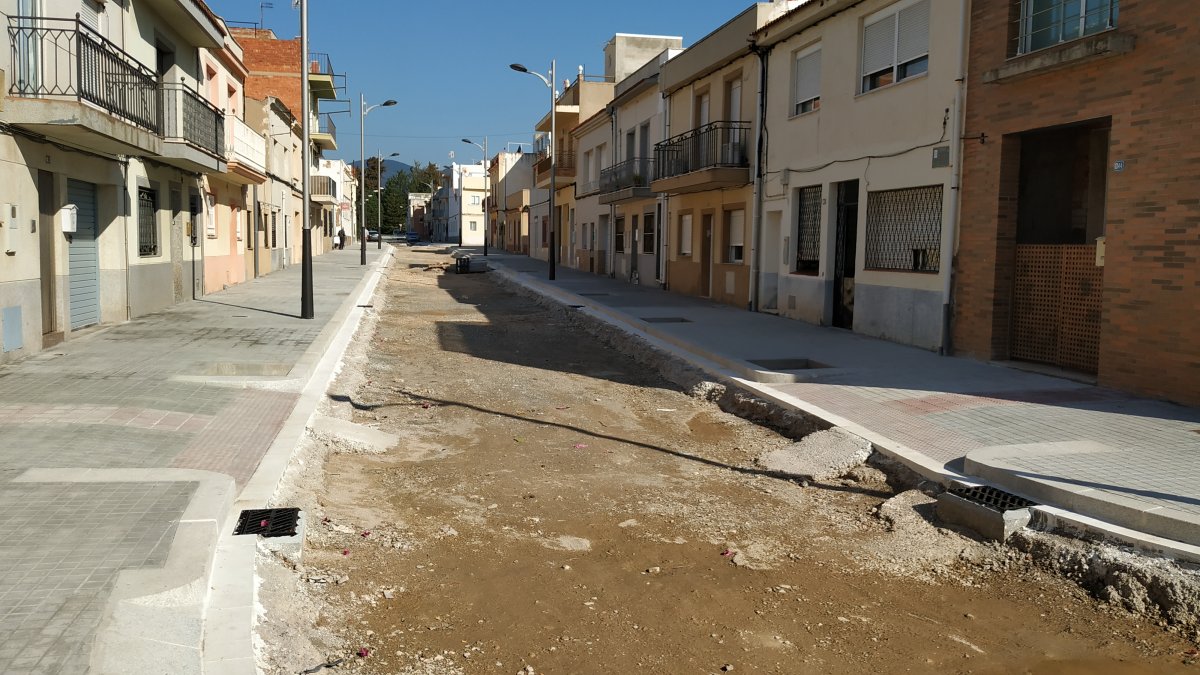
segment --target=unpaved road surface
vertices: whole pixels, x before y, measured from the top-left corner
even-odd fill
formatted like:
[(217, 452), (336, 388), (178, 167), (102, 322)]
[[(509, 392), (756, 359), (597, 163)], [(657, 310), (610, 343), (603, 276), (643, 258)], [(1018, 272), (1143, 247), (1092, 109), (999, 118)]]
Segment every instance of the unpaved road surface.
[(936, 523), (928, 496), (889, 484), (879, 470), (863, 465), (843, 479), (806, 487), (755, 470), (757, 456), (791, 441), (678, 391), (652, 371), (580, 330), (568, 315), (498, 287), (492, 274), (454, 275), (420, 267), (449, 260), (440, 253), (401, 249), (376, 302), (376, 320), (360, 335), (334, 388), (326, 413), (398, 435), (399, 443), (377, 454), (327, 436), (311, 439), (284, 497), (310, 514), (303, 565), (292, 568), (264, 559), (262, 653), (268, 672), (295, 673), (341, 657), (337, 672), (386, 673), (1146, 673), (1200, 673), (1192, 642), (1095, 600), (1071, 583), (1041, 571), (1014, 550), (985, 544)]

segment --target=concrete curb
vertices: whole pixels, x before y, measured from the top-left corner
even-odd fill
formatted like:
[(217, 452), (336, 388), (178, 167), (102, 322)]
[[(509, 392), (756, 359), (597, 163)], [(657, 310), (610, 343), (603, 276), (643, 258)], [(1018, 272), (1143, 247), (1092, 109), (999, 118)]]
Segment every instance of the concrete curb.
[[(368, 309), (361, 306), (369, 303), (382, 276), (393, 260), (395, 248), (389, 244), (384, 254), (360, 281), (293, 369), (291, 374), (304, 373), (305, 384), (296, 405), (252, 476), (229, 509), (229, 515), (251, 508), (262, 508), (270, 504), (294, 452), (338, 371), (345, 351)], [(204, 621), (203, 672), (210, 675), (250, 675), (258, 673), (253, 632), (257, 609), (255, 560), (259, 545), (257, 537), (234, 537), (229, 528), (223, 528), (217, 543)]]
[(634, 322), (616, 311), (591, 303), (585, 298), (538, 281), (525, 278), (501, 265), (493, 265), (493, 270), (510, 282), (567, 306), (581, 306), (580, 311), (615, 328), (634, 336), (706, 373), (722, 384), (744, 390), (783, 407), (793, 409), (820, 420), (834, 427), (840, 427), (868, 441), (883, 455), (906, 466), (926, 479), (945, 486), (965, 477), (946, 469), (939, 463), (909, 447), (879, 434), (861, 425), (803, 400), (772, 389), (769, 384), (754, 381), (741, 376), (747, 369), (739, 364), (736, 372), (730, 369), (731, 360), (701, 349), (695, 348), (685, 341), (660, 331), (641, 321)]
[[(492, 270), (508, 282), (568, 307), (572, 307), (608, 325), (634, 336), (708, 374), (721, 384), (732, 385), (785, 408), (793, 409), (835, 427), (840, 427), (869, 441), (880, 454), (900, 463), (926, 479), (946, 487), (959, 483), (976, 484), (982, 479), (1001, 488), (1033, 498), (1026, 480), (1017, 488), (1007, 488), (1004, 481), (996, 482), (996, 471), (980, 473), (975, 479), (948, 469), (941, 463), (906, 445), (871, 430), (864, 425), (832, 413), (814, 404), (774, 389), (769, 382), (755, 381), (757, 370), (750, 364), (716, 354), (657, 329), (652, 325), (590, 301), (586, 298), (509, 269), (504, 262), (492, 263)], [(1031, 528), (1074, 535), (1097, 537), (1137, 549), (1145, 553), (1196, 562), (1200, 548), (1052, 507), (1034, 506)], [(971, 455), (964, 461), (971, 466)]]

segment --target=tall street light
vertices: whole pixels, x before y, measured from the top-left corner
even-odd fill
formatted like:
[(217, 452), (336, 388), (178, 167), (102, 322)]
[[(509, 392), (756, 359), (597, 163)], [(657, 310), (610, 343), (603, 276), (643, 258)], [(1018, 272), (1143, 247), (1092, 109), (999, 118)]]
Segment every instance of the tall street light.
[(469, 139), (463, 138), (464, 143), (473, 145), (480, 148), (483, 153), (484, 187), (484, 224), (485, 228), (484, 232), (483, 255), (488, 257), (488, 241), (489, 223), (487, 209), (487, 201), (490, 193), (489, 186), (490, 173), (487, 165), (489, 157), (487, 147), (487, 137), (485, 136), (483, 145), (474, 142)]
[(367, 168), (365, 162), (365, 120), (370, 111), (379, 107), (388, 107), (397, 105), (397, 101), (390, 99), (382, 103), (367, 107), (364, 94), (360, 94), (360, 172), (362, 187), (360, 196), (361, 202), (362, 224), (360, 228), (361, 250), (360, 265), (366, 266), (366, 214), (365, 210), (366, 202), (366, 172)]
[(548, 156), (550, 160), (549, 223), (550, 230), (549, 235), (550, 250), (549, 255), (549, 280), (555, 280), (555, 273), (557, 253), (556, 234), (557, 227), (555, 222), (556, 160), (555, 146), (556, 138), (556, 109), (557, 93), (553, 86), (556, 76), (556, 61), (552, 59), (550, 67), (549, 78), (520, 64), (510, 64), (511, 69), (518, 72), (537, 76), (550, 90), (551, 98), (550, 115), (551, 127), (548, 148)]
[[(379, 154), (377, 164), (377, 184), (379, 188), (379, 202), (377, 210), (377, 232), (379, 236), (377, 243), (377, 249), (382, 249), (382, 232), (381, 225), (382, 203), (384, 190), (382, 180), (382, 167), (383, 155)], [(400, 153), (391, 153), (388, 157), (395, 157), (400, 156)]]
[[(308, 40), (308, 7), (307, 0), (299, 0), (301, 17), (301, 67), (300, 71), (302, 84), (302, 165), (304, 173), (302, 184), (302, 255), (301, 306), (300, 315), (302, 319), (313, 319), (315, 315), (314, 306), (312, 233), (311, 217), (309, 201), (311, 176), (309, 167), (311, 160), (310, 133), (310, 100)], [(257, 250), (255, 250), (255, 260), (257, 265)]]

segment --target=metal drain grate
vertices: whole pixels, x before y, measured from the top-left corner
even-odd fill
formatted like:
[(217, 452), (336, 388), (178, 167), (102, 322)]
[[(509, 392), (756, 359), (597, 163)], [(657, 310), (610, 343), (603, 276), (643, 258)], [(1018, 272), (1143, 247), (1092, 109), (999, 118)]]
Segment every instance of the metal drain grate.
[(638, 317), (643, 321), (650, 323), (690, 323), (690, 320), (682, 317)]
[(964, 499), (1001, 512), (1014, 510), (1036, 505), (1034, 502), (989, 486), (978, 486), (974, 487), (962, 487), (952, 488), (949, 492)]
[(589, 293), (585, 292), (582, 292), (577, 294), (582, 297), (595, 297), (608, 296), (611, 294), (604, 292), (593, 292)]
[(282, 537), (295, 535), (300, 512), (300, 508), (289, 508), (261, 509), (243, 510), (240, 515), (234, 531), (234, 535), (257, 534), (266, 537)]

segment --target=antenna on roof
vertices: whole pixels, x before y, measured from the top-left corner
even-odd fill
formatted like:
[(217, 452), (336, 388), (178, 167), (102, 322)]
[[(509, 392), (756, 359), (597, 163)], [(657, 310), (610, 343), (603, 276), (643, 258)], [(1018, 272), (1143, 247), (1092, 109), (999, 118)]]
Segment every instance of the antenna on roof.
[(264, 9), (268, 8), (273, 10), (274, 6), (272, 2), (259, 2), (260, 16), (260, 20), (258, 26), (259, 29), (265, 29), (264, 16)]

